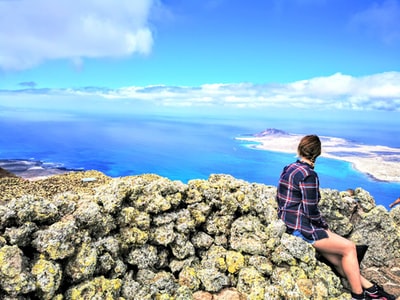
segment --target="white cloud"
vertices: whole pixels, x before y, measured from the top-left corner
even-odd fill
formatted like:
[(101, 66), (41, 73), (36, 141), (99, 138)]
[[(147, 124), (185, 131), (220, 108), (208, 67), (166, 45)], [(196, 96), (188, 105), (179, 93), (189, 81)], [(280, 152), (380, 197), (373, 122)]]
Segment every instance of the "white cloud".
[(153, 101), (161, 105), (178, 105), (182, 104), (196, 106), (206, 105), (245, 107), (295, 107), (319, 109), (347, 109), (400, 110), (400, 72), (387, 72), (358, 78), (338, 73), (327, 77), (319, 77), (287, 84), (273, 85), (268, 84), (262, 85), (256, 85), (247, 83), (237, 84), (206, 84), (199, 88), (181, 87), (177, 90), (161, 86), (156, 89), (152, 87), (145, 87), (140, 89), (131, 87), (118, 89), (104, 95), (105, 97), (138, 99), (148, 101)]
[(148, 54), (151, 50), (153, 40), (151, 31), (148, 22), (149, 14), (156, 0), (120, 0), (116, 1), (110, 0), (89, 0), (81, 1), (59, 0), (55, 1), (49, 0), (21, 0), (17, 1), (0, 1), (0, 68), (14, 70), (30, 68), (46, 60), (53, 59), (69, 59), (79, 63), (81, 58), (114, 57), (128, 56), (135, 53)]
[[(91, 99), (96, 99), (96, 103), (111, 103), (115, 109), (121, 104), (121, 109), (125, 109), (127, 104), (133, 106), (145, 103), (151, 105), (173, 107), (191, 107), (195, 110), (200, 107), (231, 108), (282, 108), (286, 109), (295, 108), (302, 108), (314, 110), (367, 110), (400, 111), (400, 72), (389, 72), (360, 77), (354, 77), (339, 73), (324, 77), (318, 77), (286, 84), (261, 84), (257, 85), (249, 83), (233, 84), (206, 84), (199, 87), (155, 86), (138, 87), (134, 86), (117, 89), (91, 88), (61, 90), (39, 89), (29, 89), (10, 91), (0, 90), (0, 101), (7, 99), (13, 103), (18, 103), (18, 97), (22, 98), (27, 93), (31, 95), (50, 94), (52, 98), (63, 98), (57, 96), (65, 96), (69, 99), (81, 99), (80, 103), (86, 102), (86, 109), (90, 104)], [(55, 108), (59, 102), (54, 102)]]

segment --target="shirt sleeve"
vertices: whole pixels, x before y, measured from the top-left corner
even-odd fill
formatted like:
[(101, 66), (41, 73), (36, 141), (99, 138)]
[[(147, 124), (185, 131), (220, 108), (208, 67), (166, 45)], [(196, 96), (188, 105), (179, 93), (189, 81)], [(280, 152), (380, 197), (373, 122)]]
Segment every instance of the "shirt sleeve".
[(322, 216), (318, 207), (318, 203), (320, 199), (319, 188), (319, 184), (318, 177), (313, 174), (311, 174), (306, 177), (299, 184), (300, 189), (302, 194), (302, 201), (304, 214), (310, 219), (312, 223), (327, 229), (328, 225)]

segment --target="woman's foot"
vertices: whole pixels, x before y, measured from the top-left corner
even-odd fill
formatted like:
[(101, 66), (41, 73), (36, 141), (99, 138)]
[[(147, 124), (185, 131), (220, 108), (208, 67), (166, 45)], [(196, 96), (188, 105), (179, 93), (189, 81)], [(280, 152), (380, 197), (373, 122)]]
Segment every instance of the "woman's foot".
[(365, 296), (365, 292), (364, 292), (360, 294), (358, 294), (351, 292), (351, 296), (352, 296), (351, 300), (367, 300), (367, 298)]
[(371, 288), (365, 289), (365, 293), (366, 299), (371, 299), (390, 300), (395, 300), (396, 298), (395, 296), (388, 293), (380, 286), (375, 283), (374, 284)]

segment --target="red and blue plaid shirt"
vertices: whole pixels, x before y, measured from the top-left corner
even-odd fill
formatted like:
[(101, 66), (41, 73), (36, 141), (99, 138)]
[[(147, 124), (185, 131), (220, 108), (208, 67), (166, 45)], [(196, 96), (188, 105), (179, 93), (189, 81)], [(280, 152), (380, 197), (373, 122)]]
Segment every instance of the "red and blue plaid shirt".
[(322, 216), (318, 207), (318, 203), (320, 199), (319, 184), (319, 179), (317, 174), (309, 164), (302, 162), (298, 160), (284, 168), (279, 181), (277, 192), (278, 215), (285, 223), (289, 233), (298, 230), (308, 239), (317, 240), (328, 237), (325, 230), (329, 227)]

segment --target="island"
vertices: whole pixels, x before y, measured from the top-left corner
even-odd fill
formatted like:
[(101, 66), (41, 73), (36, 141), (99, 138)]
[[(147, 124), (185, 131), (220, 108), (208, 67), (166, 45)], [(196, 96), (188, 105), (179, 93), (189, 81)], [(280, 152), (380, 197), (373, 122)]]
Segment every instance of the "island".
[[(393, 148), (381, 145), (367, 145), (358, 143), (341, 138), (324, 136), (319, 136), (322, 143), (322, 152), (321, 157), (323, 157), (345, 161), (351, 163), (355, 169), (371, 177), (375, 180), (390, 182), (400, 182), (400, 148)], [(247, 141), (252, 143), (248, 147), (276, 152), (297, 153), (297, 147), (300, 140), (304, 135), (288, 133), (281, 130), (271, 128), (250, 136), (236, 137), (237, 140)]]

